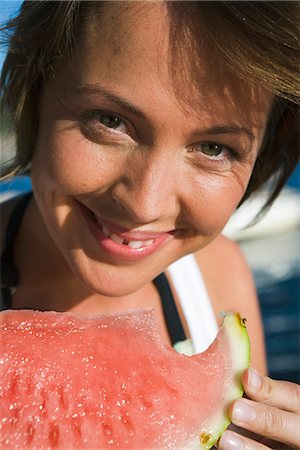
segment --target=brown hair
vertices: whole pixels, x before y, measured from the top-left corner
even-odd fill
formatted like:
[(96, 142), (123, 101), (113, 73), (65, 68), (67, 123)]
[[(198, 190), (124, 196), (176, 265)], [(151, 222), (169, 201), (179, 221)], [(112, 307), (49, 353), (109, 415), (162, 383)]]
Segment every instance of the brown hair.
[[(276, 96), (270, 116), (265, 139), (256, 162), (250, 182), (242, 202), (272, 177), (273, 182), (267, 202), (264, 209), (271, 205), (299, 161), (299, 23), (299, 2), (289, 1), (216, 1), (184, 2), (167, 2), (171, 20), (171, 44), (174, 50), (171, 54), (170, 69), (177, 78), (174, 61), (176, 57), (187, 55), (197, 70), (197, 42), (202, 38), (204, 25), (206, 38), (225, 63), (244, 79), (266, 88)], [(70, 54), (80, 23), (90, 9), (98, 9), (107, 2), (69, 1), (25, 1), (18, 16), (10, 21), (2, 29), (6, 34), (8, 46), (8, 53), (3, 67), (1, 81), (1, 106), (2, 114), (8, 114), (15, 130), (17, 142), (17, 153), (13, 161), (5, 165), (2, 175), (12, 175), (20, 172), (30, 164), (38, 126), (38, 120), (35, 104), (42, 85), (58, 60)]]

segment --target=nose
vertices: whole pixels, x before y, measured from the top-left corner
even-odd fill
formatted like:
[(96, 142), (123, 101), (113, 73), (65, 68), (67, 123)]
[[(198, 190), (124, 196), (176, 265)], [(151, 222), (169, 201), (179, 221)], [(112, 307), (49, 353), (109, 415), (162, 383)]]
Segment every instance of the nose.
[(126, 212), (128, 218), (132, 221), (138, 224), (144, 224), (161, 221), (167, 218), (176, 218), (179, 213), (180, 208), (177, 187), (178, 187), (177, 168), (175, 161), (170, 161), (170, 157), (164, 154), (162, 155), (149, 152), (147, 155), (140, 155), (128, 161), (121, 177), (114, 185), (111, 192), (112, 197)]

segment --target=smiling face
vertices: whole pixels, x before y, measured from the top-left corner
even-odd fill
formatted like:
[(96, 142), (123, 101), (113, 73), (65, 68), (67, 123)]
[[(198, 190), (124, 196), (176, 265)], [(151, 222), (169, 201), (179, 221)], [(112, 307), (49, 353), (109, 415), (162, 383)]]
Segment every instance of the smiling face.
[(206, 245), (219, 234), (245, 192), (263, 136), (271, 100), (267, 95), (246, 85), (231, 74), (223, 70), (221, 81), (211, 76), (205, 48), (197, 88), (192, 83), (185, 98), (193, 97), (193, 101), (181, 102), (179, 94), (181, 87), (175, 84), (168, 68), (169, 35), (167, 10), (162, 3), (116, 2), (102, 9), (100, 20), (95, 14), (85, 25), (75, 47), (72, 61), (65, 61), (56, 68), (52, 79), (48, 81), (40, 102), (40, 121), (32, 168), (32, 180), (37, 203), (54, 242), (79, 279), (91, 290), (105, 295), (116, 296), (133, 292), (150, 281), (175, 260)]

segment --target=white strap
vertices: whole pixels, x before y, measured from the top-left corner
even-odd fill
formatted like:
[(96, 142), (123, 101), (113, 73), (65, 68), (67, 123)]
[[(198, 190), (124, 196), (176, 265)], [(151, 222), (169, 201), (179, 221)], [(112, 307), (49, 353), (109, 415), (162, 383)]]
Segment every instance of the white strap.
[(181, 305), (191, 336), (194, 348), (196, 353), (204, 351), (214, 339), (218, 330), (217, 324), (211, 304), (198, 264), (193, 255), (188, 255), (174, 262), (168, 269), (177, 294), (179, 298)]

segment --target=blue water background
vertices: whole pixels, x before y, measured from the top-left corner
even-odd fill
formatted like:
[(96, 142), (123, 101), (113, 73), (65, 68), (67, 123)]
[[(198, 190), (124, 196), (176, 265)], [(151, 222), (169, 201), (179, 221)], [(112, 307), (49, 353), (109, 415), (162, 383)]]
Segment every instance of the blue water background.
[(270, 376), (277, 379), (283, 379), (293, 381), (300, 383), (300, 329), (299, 325), (300, 309), (299, 303), (300, 281), (300, 272), (298, 268), (290, 277), (272, 284), (267, 284), (262, 288), (258, 290), (263, 318), (266, 341), (266, 346)]
[[(277, 273), (270, 275), (270, 266), (264, 271), (257, 271), (252, 267), (259, 297), (263, 320), (266, 344), (269, 372), (270, 376), (277, 379), (283, 379), (300, 383), (300, 229), (295, 229), (285, 234), (262, 239), (260, 244), (262, 252), (277, 248)], [(299, 193), (299, 209), (300, 207), (300, 166), (299, 164), (287, 183), (287, 187)], [(296, 259), (294, 253), (298, 253)]]
[[(291, 247), (294, 247), (300, 255), (300, 229), (289, 232), (289, 236), (282, 236), (281, 239), (285, 245), (280, 244), (280, 237), (269, 238), (269, 246), (273, 238), (273, 245), (282, 246), (282, 256), (285, 260), (285, 270), (275, 278), (254, 272), (259, 296), (263, 319), (270, 376), (279, 379), (284, 379), (300, 383), (300, 256), (298, 258), (292, 258), (292, 254)], [(299, 209), (300, 207), (300, 164), (298, 166), (286, 185), (299, 193)]]

